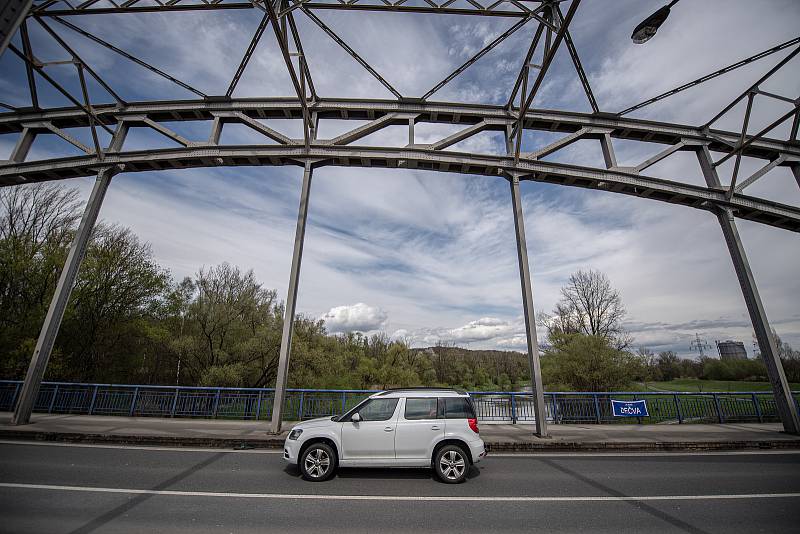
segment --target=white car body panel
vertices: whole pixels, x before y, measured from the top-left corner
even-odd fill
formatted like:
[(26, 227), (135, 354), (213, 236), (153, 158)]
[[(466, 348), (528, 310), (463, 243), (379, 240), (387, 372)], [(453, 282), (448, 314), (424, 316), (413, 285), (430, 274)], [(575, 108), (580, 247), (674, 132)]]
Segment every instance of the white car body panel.
[(436, 444), (443, 439), (445, 432), (445, 420), (433, 418), (409, 420), (405, 419), (405, 403), (407, 399), (402, 400), (403, 407), (397, 422), (395, 441), (395, 458), (399, 460), (404, 459), (416, 459), (430, 462), (432, 452)]
[(339, 450), (341, 460), (360, 460), (373, 459), (394, 460), (395, 456), (394, 452), (396, 420), (393, 418), (387, 421), (370, 421), (339, 423), (341, 431), (341, 446)]

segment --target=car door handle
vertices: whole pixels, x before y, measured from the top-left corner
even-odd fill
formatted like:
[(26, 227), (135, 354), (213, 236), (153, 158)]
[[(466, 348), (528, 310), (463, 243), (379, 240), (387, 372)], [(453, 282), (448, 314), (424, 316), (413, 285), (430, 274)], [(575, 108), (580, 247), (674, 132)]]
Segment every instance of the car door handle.
[(386, 432), (390, 432), (394, 431), (394, 428), (389, 426), (388, 426), (384, 428), (385, 433)]
[(431, 427), (431, 430), (440, 430), (440, 427), (437, 425), (435, 425)]

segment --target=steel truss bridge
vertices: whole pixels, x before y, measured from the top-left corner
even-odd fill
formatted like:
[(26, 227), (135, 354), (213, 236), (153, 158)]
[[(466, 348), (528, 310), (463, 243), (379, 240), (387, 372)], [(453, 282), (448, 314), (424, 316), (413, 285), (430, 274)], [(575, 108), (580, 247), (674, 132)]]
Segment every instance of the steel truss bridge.
[[(224, 166), (294, 165), (305, 168), (303, 180), (272, 417), (273, 431), (280, 432), (305, 229), (313, 170), (325, 166), (375, 167), (423, 170), (502, 177), (510, 183), (538, 435), (548, 435), (534, 318), (534, 310), (519, 184), (524, 180), (607, 191), (704, 210), (716, 217), (732, 259), (774, 391), (778, 413), (787, 432), (800, 433), (800, 420), (736, 225), (736, 217), (800, 233), (800, 207), (746, 194), (746, 189), (778, 167), (790, 168), (800, 187), (800, 98), (763, 91), (761, 86), (800, 52), (800, 37), (781, 43), (618, 112), (600, 110), (569, 29), (582, 0), (498, 0), (494, 1), (374, 0), (325, 1), (285, 0), (242, 2), (223, 0), (84, 0), (10, 0), (0, 11), (0, 53), (13, 54), (25, 63), (31, 107), (16, 107), (0, 101), (0, 134), (17, 134), (17, 143), (8, 160), (0, 161), (0, 187), (88, 176), (98, 176), (44, 323), (17, 405), (13, 422), (24, 425), (29, 420), (74, 280), (111, 178), (118, 173)], [(317, 15), (325, 10), (500, 17), (514, 23), (422, 96), (403, 95)], [(187, 12), (230, 9), (252, 10), (262, 18), (224, 95), (209, 95), (81, 27), (80, 19), (91, 15), (152, 12)], [(627, 114), (782, 51), (782, 58), (705, 124), (692, 126), (630, 118)], [(436, 101), (430, 97), (526, 24), (536, 28), (505, 106)], [(317, 94), (294, 16), (305, 16), (395, 97), (391, 100), (326, 98)], [(56, 31), (64, 27), (197, 95), (195, 100), (127, 102)], [(269, 38), (276, 40), (296, 96), (292, 98), (235, 98), (233, 94), (260, 41)], [(592, 113), (541, 110), (532, 105), (559, 48), (566, 48)], [(72, 94), (47, 73), (48, 67), (65, 62), (42, 62), (32, 45), (27, 26), (40, 25), (63, 49), (80, 78), (81, 94)], [(695, 153), (706, 186), (692, 185), (678, 177), (654, 178), (642, 172), (678, 151)], [(601, 167), (579, 166), (542, 159), (585, 139), (599, 143), (605, 165)], [(39, 136), (56, 136), (77, 147), (83, 155), (28, 161), (29, 150)], [(634, 166), (618, 166), (614, 149), (614, 139), (642, 141), (658, 146), (658, 153)], [(755, 134), (748, 129), (756, 97), (789, 102), (791, 109)], [(126, 137), (131, 127), (149, 129), (179, 144), (177, 148), (138, 150), (126, 149)], [(453, 146), (485, 132), (495, 132), (503, 137), (506, 150), (496, 154), (459, 152)], [(396, 146), (372, 146), (362, 141), (368, 136), (397, 125), (408, 129), (407, 142)], [(245, 126), (261, 136), (262, 141), (239, 146), (220, 142), (226, 125)], [(175, 121), (206, 123), (211, 134), (206, 141), (191, 141), (169, 127)], [(416, 141), (415, 125), (450, 124), (455, 132), (429, 144)], [(41, 108), (37, 87), (44, 82), (74, 104), (67, 108)], [(747, 102), (740, 131), (716, 129), (715, 123), (742, 102)], [(522, 137), (527, 131), (563, 134), (548, 145), (528, 152)], [(302, 138), (292, 138), (267, 125), (289, 120), (302, 122)], [(88, 77), (104, 88), (114, 101), (93, 102), (86, 87)], [(341, 122), (340, 135), (327, 139), (317, 136), (319, 121)], [(742, 157), (762, 159), (762, 167), (748, 176), (738, 176)], [(86, 128), (92, 132), (92, 145), (86, 145), (66, 131), (71, 128)], [(734, 161), (731, 179), (724, 186), (720, 165)], [(772, 132), (789, 123), (787, 139), (775, 139)], [(102, 129), (112, 135), (104, 147), (97, 132)]]

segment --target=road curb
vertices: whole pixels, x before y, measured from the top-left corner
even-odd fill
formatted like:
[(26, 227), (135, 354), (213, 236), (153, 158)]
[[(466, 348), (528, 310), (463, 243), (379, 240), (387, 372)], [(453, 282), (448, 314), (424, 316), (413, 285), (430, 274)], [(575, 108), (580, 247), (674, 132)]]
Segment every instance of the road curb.
[(602, 451), (612, 452), (617, 451), (704, 451), (747, 450), (800, 449), (800, 440), (761, 440), (757, 441), (704, 441), (682, 442), (567, 442), (561, 441), (516, 443), (518, 442), (487, 442), (487, 451), (492, 452), (515, 452), (560, 451), (564, 452), (575, 451), (597, 452)]
[[(800, 449), (800, 440), (783, 440), (731, 441), (633, 442), (596, 442), (540, 441), (530, 442), (486, 441), (487, 452), (531, 452), (560, 451), (565, 452), (596, 451), (695, 451)], [(282, 449), (285, 437), (244, 438), (189, 437), (128, 435), (10, 430), (0, 430), (0, 439), (5, 440), (99, 444), (112, 444), (138, 446), (190, 447), (209, 448), (237, 448)]]

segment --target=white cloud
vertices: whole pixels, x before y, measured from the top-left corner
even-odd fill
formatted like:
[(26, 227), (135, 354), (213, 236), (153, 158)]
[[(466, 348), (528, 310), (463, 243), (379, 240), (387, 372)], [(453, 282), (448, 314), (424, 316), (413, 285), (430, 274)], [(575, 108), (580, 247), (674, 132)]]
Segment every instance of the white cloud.
[(450, 339), (456, 342), (467, 342), (484, 341), (496, 338), (501, 335), (507, 334), (513, 327), (509, 322), (497, 318), (485, 317), (451, 330), (447, 333)]
[(334, 307), (321, 317), (324, 321), (329, 332), (336, 333), (352, 332), (353, 331), (366, 332), (380, 330), (385, 326), (388, 316), (386, 312), (379, 307), (375, 307), (362, 303)]

